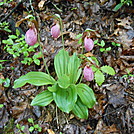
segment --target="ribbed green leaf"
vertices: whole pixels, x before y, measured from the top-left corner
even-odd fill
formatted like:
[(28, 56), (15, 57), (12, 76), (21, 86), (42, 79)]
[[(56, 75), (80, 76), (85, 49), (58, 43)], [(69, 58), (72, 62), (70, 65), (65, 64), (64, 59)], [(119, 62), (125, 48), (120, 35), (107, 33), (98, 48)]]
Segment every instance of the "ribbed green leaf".
[(74, 84), (76, 83), (81, 73), (81, 69), (79, 69), (80, 65), (80, 63), (81, 63), (79, 58), (77, 56), (75, 52), (73, 55), (73, 56), (70, 57), (68, 65), (68, 71), (70, 78), (70, 82)]
[(61, 50), (60, 50), (58, 54), (55, 56), (54, 61), (54, 65), (56, 73), (59, 79), (63, 74), (66, 74), (67, 76), (68, 72), (68, 66), (69, 56), (68, 52), (63, 49)]
[(80, 98), (83, 104), (87, 106), (88, 108), (92, 108), (94, 105), (96, 101), (96, 99), (93, 91), (88, 85), (84, 84), (78, 84), (76, 87), (78, 94), (78, 95)]
[(79, 117), (79, 118), (86, 119), (88, 118), (88, 107), (83, 104), (80, 99), (81, 98), (78, 98), (76, 103), (75, 103), (74, 107), (72, 111), (75, 115)]
[(65, 89), (63, 89), (59, 87), (56, 92), (53, 93), (53, 97), (56, 104), (63, 112), (69, 113), (73, 108), (76, 102), (77, 98), (77, 92), (75, 86), (76, 85), (69, 85), (71, 86)]
[(53, 84), (55, 83), (55, 80), (53, 79), (54, 78), (45, 73), (41, 72), (30, 72), (25, 75), (20, 77), (19, 79), (15, 80), (13, 88), (18, 88), (25, 85), (27, 83), (32, 84), (36, 86), (40, 86), (44, 85)]
[(95, 73), (95, 80), (96, 82), (99, 86), (102, 85), (103, 81), (104, 83), (105, 78), (103, 73), (99, 70), (98, 69)]
[(106, 73), (111, 75), (115, 75), (115, 72), (113, 68), (109, 66), (105, 65), (107, 66), (103, 66), (102, 65), (101, 70)]
[(56, 92), (58, 88), (58, 84), (56, 83), (52, 86), (48, 87), (48, 90), (51, 92)]
[(53, 100), (53, 95), (50, 91), (46, 90), (40, 93), (32, 100), (31, 105), (34, 106), (46, 106), (52, 102)]
[(58, 80), (58, 85), (62, 88), (66, 88), (70, 86), (70, 79), (67, 75), (63, 74)]

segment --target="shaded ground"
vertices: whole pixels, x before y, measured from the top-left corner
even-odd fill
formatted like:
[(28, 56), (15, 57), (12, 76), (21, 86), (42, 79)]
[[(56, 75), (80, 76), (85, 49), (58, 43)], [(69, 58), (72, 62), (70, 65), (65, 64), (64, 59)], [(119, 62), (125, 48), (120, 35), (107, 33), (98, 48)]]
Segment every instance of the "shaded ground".
[[(37, 0), (31, 3), (25, 1), (17, 6), (18, 0), (4, 5), (0, 7), (0, 17), (1, 21), (6, 21), (10, 23), (10, 29), (12, 30), (12, 34), (15, 34), (15, 23), (19, 20), (27, 16), (29, 11), (35, 16), (39, 23), (41, 40), (44, 46), (44, 55), (52, 75), (55, 75), (53, 67), (53, 58), (62, 46), (60, 36), (56, 41), (51, 37), (50, 30), (53, 23), (53, 19), (51, 16), (56, 13), (60, 15), (64, 23), (64, 28), (65, 48), (72, 54), (74, 51), (81, 52), (81, 47), (77, 44), (76, 35), (82, 33), (87, 27), (95, 30), (92, 36), (93, 40), (99, 39), (99, 41), (104, 40), (106, 44), (106, 48), (110, 46), (113, 48), (109, 52), (105, 53), (100, 52), (99, 47), (97, 44), (91, 53), (99, 59), (100, 65), (108, 65), (114, 68), (116, 72), (115, 76), (106, 75), (106, 81), (99, 87), (95, 82), (87, 83), (94, 91), (97, 99), (97, 103), (93, 109), (89, 109), (89, 118), (86, 120), (79, 119), (70, 114), (64, 113), (57, 109), (54, 103), (53, 103), (46, 107), (29, 106), (31, 101), (40, 91), (44, 90), (45, 87), (36, 87), (31, 85), (27, 85), (19, 89), (13, 89), (12, 87), (15, 80), (30, 71), (45, 71), (42, 65), (38, 66), (34, 64), (29, 65), (25, 65), (20, 62), (23, 57), (14, 58), (4, 50), (5, 44), (1, 43), (0, 50), (0, 60), (10, 60), (1, 63), (4, 68), (1, 69), (0, 78), (9, 78), (11, 83), (9, 87), (5, 89), (4, 84), (0, 84), (0, 103), (5, 105), (0, 110), (0, 133), (14, 134), (20, 133), (16, 126), (17, 123), (25, 127), (24, 132), (27, 134), (31, 133), (27, 130), (31, 125), (27, 120), (29, 118), (33, 118), (35, 123), (38, 123), (42, 128), (42, 132), (34, 131), (33, 133), (59, 134), (61, 132), (67, 134), (107, 134), (111, 133), (124, 134), (132, 134), (134, 130), (133, 126), (134, 98), (133, 94), (134, 90), (134, 78), (129, 76), (126, 78), (122, 78), (123, 75), (127, 74), (126, 68), (133, 74), (134, 68), (134, 15), (133, 17), (134, 8), (126, 5), (116, 12), (112, 11), (117, 2), (113, 0), (107, 1), (92, 1), (88, 2), (87, 0), (82, 1), (78, 0), (73, 1), (69, 0), (63, 1), (51, 1), (41, 2)], [(25, 20), (19, 27), (23, 35), (28, 29), (27, 24)], [(1, 30), (0, 35), (1, 40), (7, 39), (9, 33)], [(121, 47), (112, 46), (110, 42), (120, 43)], [(12, 10), (12, 14), (8, 15)], [(13, 10), (14, 6), (17, 9)]]

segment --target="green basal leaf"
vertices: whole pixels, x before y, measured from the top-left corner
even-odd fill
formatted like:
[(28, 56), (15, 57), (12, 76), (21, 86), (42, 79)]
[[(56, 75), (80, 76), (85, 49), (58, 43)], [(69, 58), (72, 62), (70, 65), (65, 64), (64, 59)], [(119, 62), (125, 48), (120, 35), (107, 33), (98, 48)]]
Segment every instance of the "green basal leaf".
[(99, 70), (98, 69), (95, 73), (95, 80), (96, 82), (99, 86), (102, 85), (103, 81), (104, 83), (105, 78), (103, 73)]
[(53, 93), (53, 98), (56, 104), (59, 108), (61, 110), (64, 112), (69, 113), (73, 108), (76, 102), (77, 98), (77, 93), (75, 85), (69, 85), (71, 86), (66, 89), (63, 89), (59, 87), (58, 87), (57, 91)]
[(115, 75), (115, 72), (113, 68), (109, 66), (105, 65), (107, 66), (102, 66), (101, 69), (102, 71), (110, 75)]
[(76, 103), (75, 103), (74, 107), (72, 111), (76, 116), (83, 119), (87, 119), (88, 117), (88, 107), (84, 105), (80, 99), (81, 98), (78, 98)]
[(56, 82), (53, 86), (49, 87), (48, 88), (49, 91), (52, 92), (56, 92), (58, 88), (58, 84)]
[(61, 50), (60, 50), (58, 54), (55, 56), (54, 61), (54, 65), (56, 73), (58, 77), (58, 78), (62, 77), (63, 74), (66, 74), (67, 76), (68, 72), (68, 67), (69, 57), (70, 59), (68, 52), (63, 49)]
[(120, 3), (114, 7), (113, 11), (118, 11), (123, 5), (123, 3)]
[(58, 80), (57, 82), (58, 82), (59, 87), (64, 88), (66, 88), (70, 86), (70, 79), (67, 75), (63, 74)]
[(52, 102), (53, 100), (53, 96), (52, 92), (51, 92), (47, 90), (44, 91), (40, 93), (32, 100), (31, 105), (34, 106), (46, 106)]
[(84, 84), (78, 84), (76, 87), (78, 95), (80, 98), (83, 104), (87, 106), (88, 108), (92, 108), (96, 102), (96, 99), (93, 91), (88, 85)]
[(72, 57), (71, 55), (68, 65), (68, 73), (69, 71), (70, 82), (73, 84), (75, 84), (80, 76), (81, 72), (81, 69), (79, 69), (80, 65), (80, 63), (81, 63), (79, 58), (77, 56), (75, 52)]
[(37, 86), (47, 85), (50, 84), (54, 84), (55, 82), (55, 80), (53, 79), (54, 78), (45, 73), (41, 72), (30, 72), (25, 75), (20, 77), (19, 79), (15, 80), (13, 88), (18, 88), (23, 86), (27, 83)]

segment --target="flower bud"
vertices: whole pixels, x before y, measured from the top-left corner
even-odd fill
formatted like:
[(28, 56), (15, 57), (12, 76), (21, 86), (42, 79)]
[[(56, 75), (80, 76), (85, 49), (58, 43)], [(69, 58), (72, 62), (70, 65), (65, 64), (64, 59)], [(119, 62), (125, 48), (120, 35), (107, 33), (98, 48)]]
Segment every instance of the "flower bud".
[(33, 46), (37, 41), (37, 32), (36, 28), (31, 28), (26, 32), (25, 36), (25, 40), (28, 45)]
[(89, 38), (86, 36), (84, 39), (84, 44), (85, 48), (87, 51), (91, 51), (93, 49), (94, 45), (94, 44), (93, 40)]
[(92, 81), (94, 78), (94, 74), (92, 70), (93, 69), (87, 66), (85, 66), (83, 72), (84, 76), (84, 80), (85, 79), (88, 81)]
[(60, 34), (60, 28), (59, 24), (54, 25), (51, 29), (51, 35), (55, 38), (57, 38)]

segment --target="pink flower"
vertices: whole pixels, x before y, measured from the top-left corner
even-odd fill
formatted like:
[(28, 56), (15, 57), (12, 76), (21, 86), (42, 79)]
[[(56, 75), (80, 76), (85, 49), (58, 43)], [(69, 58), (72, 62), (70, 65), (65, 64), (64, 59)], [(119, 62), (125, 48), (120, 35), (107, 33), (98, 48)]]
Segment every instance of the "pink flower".
[(31, 28), (26, 32), (25, 36), (25, 40), (28, 45), (33, 46), (37, 41), (37, 32), (36, 28)]
[(55, 38), (57, 38), (60, 34), (60, 28), (59, 24), (54, 25), (51, 29), (51, 35)]
[(93, 69), (87, 66), (85, 66), (83, 72), (84, 76), (84, 80), (85, 79), (88, 81), (92, 81), (94, 78), (94, 74), (92, 70)]
[(94, 44), (93, 40), (89, 38), (86, 36), (84, 39), (84, 44), (85, 48), (87, 51), (91, 51), (93, 49), (94, 45)]

